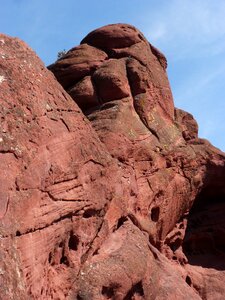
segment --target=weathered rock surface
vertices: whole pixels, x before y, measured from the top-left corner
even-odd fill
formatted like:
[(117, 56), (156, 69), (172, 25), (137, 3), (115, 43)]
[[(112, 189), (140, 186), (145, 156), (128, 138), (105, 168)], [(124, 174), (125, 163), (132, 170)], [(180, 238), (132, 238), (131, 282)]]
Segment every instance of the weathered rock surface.
[(20, 40), (0, 35), (0, 103), (1, 107), (0, 142), (0, 164), (2, 172), (0, 179), (0, 299), (95, 299), (151, 299), (223, 299), (225, 292), (225, 224), (223, 216), (225, 212), (225, 155), (205, 140), (199, 139), (197, 123), (190, 114), (175, 108), (166, 72), (167, 63), (164, 55), (148, 42), (136, 28), (125, 24), (104, 26), (92, 32), (85, 37), (79, 46), (72, 49), (63, 57), (49, 67), (57, 79), (44, 66), (36, 55)]

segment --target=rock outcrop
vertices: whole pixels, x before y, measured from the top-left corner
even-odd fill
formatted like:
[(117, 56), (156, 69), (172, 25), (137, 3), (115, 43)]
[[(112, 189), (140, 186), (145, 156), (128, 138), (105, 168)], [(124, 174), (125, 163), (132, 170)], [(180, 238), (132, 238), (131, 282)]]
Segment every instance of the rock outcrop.
[(1, 107), (0, 142), (0, 162), (1, 168), (0, 187), (0, 299), (72, 299), (85, 300), (114, 299), (118, 300), (141, 299), (223, 299), (225, 288), (223, 284), (225, 276), (225, 226), (223, 216), (225, 212), (225, 154), (211, 145), (208, 141), (198, 138), (198, 125), (190, 114), (174, 107), (173, 99), (166, 72), (167, 62), (163, 54), (148, 42), (136, 28), (125, 24), (117, 24), (103, 27), (90, 33), (82, 40), (81, 45), (73, 48), (57, 61), (46, 69), (35, 53), (20, 40), (0, 35), (0, 103)]

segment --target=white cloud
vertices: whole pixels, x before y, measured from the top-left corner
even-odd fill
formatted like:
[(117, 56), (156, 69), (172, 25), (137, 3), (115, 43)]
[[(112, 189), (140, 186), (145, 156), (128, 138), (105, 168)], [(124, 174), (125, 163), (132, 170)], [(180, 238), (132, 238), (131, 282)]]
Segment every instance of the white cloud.
[(217, 78), (224, 77), (225, 71), (225, 64), (223, 64), (218, 68), (206, 70), (209, 72), (200, 71), (187, 78), (186, 76), (186, 79), (181, 86), (177, 86), (174, 90), (174, 94), (176, 99), (194, 99), (200, 95), (203, 91), (207, 91), (208, 87), (213, 85), (217, 80)]
[(225, 24), (224, 20), (225, 12), (225, 1), (221, 0), (214, 1), (212, 0), (196, 0), (192, 1), (188, 0), (173, 0), (166, 3), (160, 11), (154, 14), (149, 19), (148, 29), (146, 35), (150, 42), (157, 44), (161, 48), (169, 54), (176, 52), (176, 58), (179, 59), (191, 55), (198, 57), (198, 55), (212, 55), (220, 53), (225, 50), (225, 43), (224, 39), (225, 31)]
[(145, 18), (144, 32), (147, 38), (166, 55), (169, 65), (169, 74), (172, 79), (172, 88), (176, 106), (180, 107), (192, 113), (196, 118), (199, 124), (200, 132), (200, 136), (207, 138), (225, 151), (225, 142), (223, 138), (225, 130), (224, 123), (225, 106), (224, 105), (224, 84), (222, 79), (225, 75), (225, 0), (171, 0), (164, 3), (160, 10), (155, 10), (150, 16)]
[[(158, 25), (152, 30), (151, 29), (151, 33), (150, 40), (151, 42), (159, 40), (164, 38), (166, 33), (167, 33), (167, 31), (165, 27), (165, 24), (161, 23), (160, 24), (156, 24)], [(148, 36), (147, 37), (148, 39)]]

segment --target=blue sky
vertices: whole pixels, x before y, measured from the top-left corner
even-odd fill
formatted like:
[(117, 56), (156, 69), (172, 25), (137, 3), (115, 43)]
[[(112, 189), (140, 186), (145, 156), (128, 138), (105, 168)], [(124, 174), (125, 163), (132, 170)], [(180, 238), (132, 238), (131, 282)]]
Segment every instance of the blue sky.
[(225, 97), (224, 93), (225, 63), (225, 0), (106, 0), (8, 0), (1, 3), (0, 31), (6, 34), (19, 37), (30, 45), (47, 65), (55, 61), (58, 51), (65, 49), (67, 50), (78, 44), (87, 33), (94, 29), (107, 24), (120, 22), (132, 24), (141, 30), (150, 42), (161, 50), (167, 57), (169, 66), (168, 73), (174, 97), (175, 105), (193, 114), (199, 125), (199, 136), (210, 140), (215, 146), (225, 151)]

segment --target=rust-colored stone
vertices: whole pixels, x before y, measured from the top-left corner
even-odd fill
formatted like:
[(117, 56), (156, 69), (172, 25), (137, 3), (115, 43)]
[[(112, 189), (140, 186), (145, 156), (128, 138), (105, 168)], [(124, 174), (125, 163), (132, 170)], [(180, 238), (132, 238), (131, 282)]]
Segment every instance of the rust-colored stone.
[(16, 299), (61, 299), (95, 300), (102, 299), (146, 299), (150, 300), (161, 299), (223, 299), (225, 292), (224, 283), (224, 243), (225, 155), (205, 140), (198, 138), (197, 123), (190, 114), (175, 108), (166, 72), (166, 60), (163, 54), (151, 45), (135, 27), (124, 24), (104, 26), (92, 32), (83, 40), (81, 45), (72, 49), (63, 57), (49, 67), (59, 81), (46, 69), (35, 53), (20, 40), (1, 35), (0, 72), (0, 165), (1, 169), (0, 188), (0, 298), (5, 300)]

